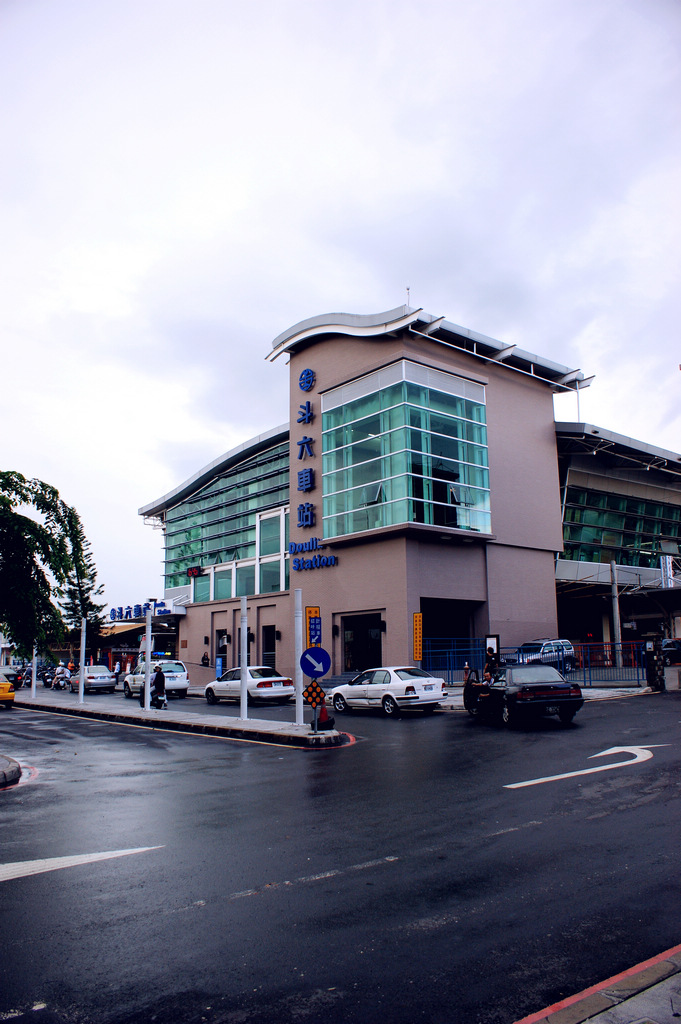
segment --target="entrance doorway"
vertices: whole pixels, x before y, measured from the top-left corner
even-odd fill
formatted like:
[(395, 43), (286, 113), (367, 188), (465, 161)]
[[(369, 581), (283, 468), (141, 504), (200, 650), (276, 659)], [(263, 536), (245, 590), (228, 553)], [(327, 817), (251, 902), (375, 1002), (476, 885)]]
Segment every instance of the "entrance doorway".
[(358, 672), (368, 668), (378, 667), (382, 666), (382, 646), (381, 642), (382, 626), (382, 620), (381, 613), (369, 613), (360, 615), (344, 616), (342, 620), (343, 656), (343, 672)]

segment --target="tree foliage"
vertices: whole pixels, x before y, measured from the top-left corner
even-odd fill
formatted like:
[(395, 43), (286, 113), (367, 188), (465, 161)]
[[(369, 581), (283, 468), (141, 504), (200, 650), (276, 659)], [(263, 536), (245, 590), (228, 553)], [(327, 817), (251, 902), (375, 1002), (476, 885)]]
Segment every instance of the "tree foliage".
[(84, 565), (83, 538), (77, 513), (61, 499), (55, 488), (37, 479), (28, 480), (16, 471), (0, 471), (0, 623), (22, 656), (30, 656), (34, 646), (42, 650), (64, 634), (64, 625), (61, 612), (55, 599), (59, 597), (59, 588), (66, 584), (75, 565)]
[(100, 636), (106, 620), (102, 613), (106, 603), (98, 604), (95, 599), (103, 593), (103, 585), (96, 585), (97, 574), (90, 548), (90, 544), (85, 535), (80, 518), (75, 510), (70, 509), (68, 534), (71, 559), (71, 566), (68, 572), (65, 586), (60, 589), (60, 602), (65, 623), (74, 630), (80, 630), (82, 617), (87, 620), (86, 630), (89, 643), (95, 643)]

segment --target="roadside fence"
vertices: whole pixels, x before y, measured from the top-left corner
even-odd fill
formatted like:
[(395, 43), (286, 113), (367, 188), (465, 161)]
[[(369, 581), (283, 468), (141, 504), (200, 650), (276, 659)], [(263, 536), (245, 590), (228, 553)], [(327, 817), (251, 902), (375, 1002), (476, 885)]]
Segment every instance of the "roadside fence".
[[(549, 656), (524, 655), (517, 647), (500, 649), (501, 661), (510, 664), (539, 662), (551, 665), (584, 687), (625, 686), (646, 687), (646, 671), (645, 644), (630, 642), (618, 644), (611, 642), (606, 643), (574, 644), (572, 654), (555, 652)], [(422, 667), (429, 672), (443, 678), (447, 686), (463, 686), (465, 666), (476, 669), (481, 677), (485, 659), (484, 639), (424, 638)]]

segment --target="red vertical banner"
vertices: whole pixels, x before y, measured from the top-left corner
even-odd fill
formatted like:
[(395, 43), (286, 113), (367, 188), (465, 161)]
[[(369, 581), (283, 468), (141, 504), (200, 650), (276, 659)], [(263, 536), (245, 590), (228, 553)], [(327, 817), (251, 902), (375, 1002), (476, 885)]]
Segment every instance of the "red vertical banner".
[(413, 613), (413, 660), (419, 662), (422, 660), (422, 613)]

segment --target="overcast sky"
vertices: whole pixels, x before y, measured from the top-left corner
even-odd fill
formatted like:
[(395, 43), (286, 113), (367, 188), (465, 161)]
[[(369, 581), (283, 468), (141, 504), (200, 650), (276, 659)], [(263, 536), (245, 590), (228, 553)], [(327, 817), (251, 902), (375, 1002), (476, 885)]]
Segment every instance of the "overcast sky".
[[(288, 418), (286, 361), (264, 362), (275, 336), (301, 319), (332, 311), (373, 314), (403, 304), (408, 286), (413, 306), (597, 377), (580, 396), (581, 419), (655, 445), (681, 452), (681, 81), (681, 2), (675, 0), (209, 0), (0, 0), (0, 291), (2, 295), (1, 467), (49, 481), (80, 512), (109, 605), (130, 604), (162, 593), (162, 539), (136, 513), (222, 453)], [(574, 395), (556, 400), (556, 419), (577, 420)]]

